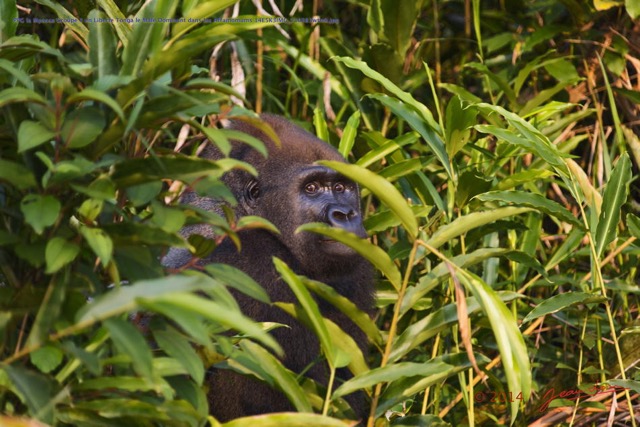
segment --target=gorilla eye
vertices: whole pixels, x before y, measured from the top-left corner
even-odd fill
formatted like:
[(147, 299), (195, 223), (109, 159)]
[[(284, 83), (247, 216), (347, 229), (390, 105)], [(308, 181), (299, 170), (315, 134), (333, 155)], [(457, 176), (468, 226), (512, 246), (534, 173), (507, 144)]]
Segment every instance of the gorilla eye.
[(305, 185), (304, 189), (306, 193), (310, 194), (314, 194), (318, 192), (319, 190), (319, 186), (317, 183), (313, 182)]
[(260, 190), (258, 182), (254, 180), (253, 180), (248, 184), (247, 189), (247, 193), (250, 199), (254, 200), (257, 199), (260, 193)]
[(340, 193), (344, 192), (346, 189), (345, 183), (339, 182), (334, 185), (334, 191)]

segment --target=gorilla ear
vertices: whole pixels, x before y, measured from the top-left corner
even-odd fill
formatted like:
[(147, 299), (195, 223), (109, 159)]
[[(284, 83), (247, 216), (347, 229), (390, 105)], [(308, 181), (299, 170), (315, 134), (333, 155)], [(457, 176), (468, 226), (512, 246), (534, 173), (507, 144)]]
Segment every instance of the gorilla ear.
[(260, 191), (259, 182), (255, 179), (252, 178), (245, 184), (244, 188), (243, 199), (242, 201), (246, 208), (248, 208), (252, 210), (256, 208), (257, 204), (257, 200), (260, 195)]

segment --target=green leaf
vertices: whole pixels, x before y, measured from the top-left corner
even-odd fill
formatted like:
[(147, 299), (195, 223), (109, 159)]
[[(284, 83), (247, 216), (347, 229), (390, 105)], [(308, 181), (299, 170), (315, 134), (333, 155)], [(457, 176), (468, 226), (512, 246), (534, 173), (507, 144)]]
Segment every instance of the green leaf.
[(29, 354), (31, 363), (44, 373), (49, 373), (58, 367), (62, 362), (63, 352), (56, 347), (49, 345), (41, 347)]
[(465, 233), (470, 230), (506, 217), (518, 215), (533, 210), (528, 208), (505, 207), (483, 212), (474, 212), (460, 217), (448, 224), (440, 227), (428, 240), (426, 243), (430, 246), (437, 248), (443, 244)]
[(64, 24), (68, 28), (80, 36), (85, 44), (88, 36), (88, 30), (77, 16), (75, 16), (61, 5), (60, 3), (49, 0), (38, 0), (37, 2), (42, 5), (47, 7), (54, 11), (56, 15)]
[(30, 170), (23, 165), (6, 160), (0, 159), (0, 181), (6, 181), (21, 190), (27, 189), (36, 186), (37, 184), (33, 174)]
[(60, 202), (54, 197), (49, 195), (43, 196), (36, 194), (29, 194), (22, 199), (20, 207), (27, 223), (31, 225), (37, 234), (42, 234), (45, 228), (53, 225), (56, 221), (60, 212), (61, 206)]
[(631, 18), (632, 20), (636, 20), (640, 15), (640, 3), (637, 2), (639, 1), (633, 0), (625, 0), (625, 5), (627, 12)]
[(99, 21), (106, 18), (108, 16), (98, 9), (94, 9), (89, 12), (88, 17), (90, 21), (88, 25), (89, 31), (89, 57), (94, 70), (94, 74), (95, 78), (101, 78), (108, 75), (114, 75), (118, 73), (118, 65), (116, 55), (116, 48), (117, 42), (112, 26)]
[(116, 317), (104, 320), (104, 326), (108, 329), (111, 338), (119, 352), (129, 356), (134, 369), (138, 374), (144, 377), (152, 378), (152, 355), (144, 337), (138, 329), (128, 321)]
[(311, 405), (303, 388), (299, 385), (295, 374), (285, 368), (282, 362), (260, 346), (248, 340), (243, 340), (240, 345), (243, 350), (249, 353), (256, 362), (270, 378), (276, 387), (284, 393), (298, 412), (312, 412), (313, 410)]
[(96, 228), (92, 228), (84, 226), (81, 226), (79, 230), (82, 235), (95, 254), (97, 255), (101, 263), (105, 269), (111, 260), (113, 249), (113, 243), (111, 239), (103, 230)]
[(33, 121), (25, 120), (20, 125), (18, 133), (18, 152), (22, 152), (40, 145), (51, 140), (55, 137), (55, 133), (50, 131), (39, 123)]
[(476, 198), (483, 201), (499, 201), (514, 204), (515, 206), (530, 207), (548, 215), (553, 216), (576, 227), (584, 228), (584, 226), (570, 211), (558, 203), (538, 194), (521, 191), (492, 191), (483, 194), (477, 195)]
[(453, 172), (451, 168), (450, 160), (443, 142), (439, 134), (435, 131), (435, 127), (429, 126), (427, 122), (414, 111), (409, 108), (402, 102), (383, 94), (370, 94), (369, 97), (377, 100), (390, 109), (396, 115), (407, 121), (407, 122), (415, 131), (419, 133), (445, 169), (449, 177), (453, 177)]
[(225, 423), (223, 427), (304, 427), (308, 426), (321, 427), (346, 427), (354, 423), (347, 420), (341, 420), (317, 414), (305, 413), (274, 413), (272, 414), (266, 414), (258, 416), (239, 418)]
[[(492, 289), (476, 275), (466, 272), (461, 272), (456, 275), (462, 284), (475, 296), (488, 319), (497, 342), (508, 383), (509, 390), (515, 394), (522, 392), (523, 401), (527, 401), (530, 395), (532, 374), (526, 345), (517, 323), (511, 312)], [(511, 419), (515, 420), (519, 409), (519, 402), (515, 400), (510, 405)]]
[(629, 213), (626, 217), (626, 223), (630, 233), (635, 238), (640, 240), (640, 218), (634, 215)]
[(477, 110), (474, 108), (465, 108), (459, 96), (453, 96), (447, 105), (445, 116), (445, 142), (446, 148), (449, 158), (453, 158), (457, 152), (465, 146), (469, 139), (471, 132), (471, 128), (476, 122)]
[[(448, 355), (431, 360), (423, 363), (405, 362), (390, 364), (380, 368), (374, 368), (343, 383), (333, 394), (334, 398), (341, 397), (362, 389), (368, 388), (380, 383), (389, 383), (403, 378), (412, 377), (432, 377), (434, 381), (441, 380), (451, 375), (451, 371), (452, 365), (459, 365), (463, 369), (466, 359), (466, 355), (460, 354), (453, 356)], [(450, 359), (451, 364), (442, 360)]]
[(105, 127), (106, 123), (103, 113), (96, 107), (86, 107), (74, 111), (66, 117), (61, 130), (61, 135), (66, 144), (70, 148), (81, 148), (93, 142), (102, 132)]
[(326, 121), (320, 108), (314, 108), (314, 126), (316, 130), (316, 136), (320, 139), (326, 142), (329, 142), (329, 133)]
[(185, 369), (198, 385), (202, 385), (205, 373), (203, 364), (201, 360), (191, 344), (185, 337), (174, 328), (168, 326), (164, 329), (153, 329), (153, 335), (159, 347), (169, 355), (178, 361)]
[(382, 345), (383, 341), (381, 334), (375, 323), (368, 314), (360, 310), (354, 302), (338, 293), (333, 287), (317, 281), (302, 277), (302, 283), (309, 289), (326, 301), (330, 303), (344, 314), (366, 334), (369, 340), (377, 344)]
[(567, 292), (561, 294), (555, 295), (541, 302), (523, 319), (522, 323), (528, 322), (539, 317), (558, 312), (568, 307), (580, 304), (597, 303), (607, 300), (604, 297), (588, 293), (580, 292)]
[(238, 310), (234, 310), (215, 301), (210, 300), (191, 294), (180, 293), (159, 295), (152, 298), (141, 298), (137, 301), (143, 306), (162, 313), (171, 319), (171, 314), (174, 309), (191, 312), (211, 321), (215, 324), (236, 330), (260, 341), (281, 355), (282, 352), (278, 343), (257, 324), (251, 319), (245, 316)]
[(359, 166), (342, 163), (334, 161), (320, 161), (319, 163), (329, 167), (366, 188), (383, 202), (390, 210), (396, 214), (409, 234), (411, 238), (416, 238), (418, 231), (417, 221), (406, 201), (403, 197), (393, 185), (373, 172)]
[(205, 270), (215, 279), (263, 303), (268, 304), (271, 302), (268, 294), (261, 285), (248, 275), (242, 271), (230, 265), (226, 264), (210, 263), (205, 266)]
[(0, 14), (3, 18), (0, 24), (0, 44), (4, 43), (4, 42), (15, 35), (16, 30), (18, 23), (17, 21), (18, 13), (15, 1), (6, 0), (2, 0), (0, 3)]
[[(67, 98), (67, 103), (72, 103), (86, 101), (96, 101), (105, 104), (113, 110), (124, 123), (126, 120), (124, 112), (118, 103), (112, 98), (103, 92), (92, 88), (86, 88), (81, 91), (72, 95)], [(109, 26), (105, 24), (98, 24), (104, 26)]]
[(339, 144), (338, 150), (346, 160), (351, 151), (355, 142), (355, 140), (360, 122), (361, 115), (360, 111), (355, 111), (352, 115), (348, 120), (346, 125), (343, 131), (343, 134)]
[(342, 367), (336, 364), (338, 361), (338, 355), (335, 348), (317, 304), (303, 284), (300, 278), (280, 259), (274, 257), (273, 261), (277, 270), (283, 279), (289, 286), (296, 297), (304, 312), (308, 317), (311, 328), (319, 340), (322, 350), (326, 357), (329, 364), (334, 368)]
[(596, 257), (600, 258), (604, 248), (610, 244), (616, 237), (618, 224), (620, 220), (621, 210), (622, 205), (626, 202), (629, 192), (629, 185), (631, 178), (631, 164), (628, 154), (624, 153), (617, 162), (605, 187), (602, 206), (595, 235), (595, 241)]
[(11, 103), (20, 103), (33, 102), (41, 104), (46, 104), (46, 100), (39, 94), (32, 90), (20, 87), (14, 87), (5, 89), (0, 92), (0, 107), (4, 106)]
[[(365, 62), (356, 60), (349, 57), (334, 57), (333, 60), (339, 62), (344, 63), (347, 67), (359, 70), (365, 75), (379, 83), (388, 91), (395, 96), (401, 101), (415, 110), (433, 131), (439, 132), (439, 127), (430, 111), (423, 104), (419, 102), (409, 93), (402, 90), (390, 80), (368, 66)], [(402, 54), (404, 52), (397, 51)]]
[(55, 237), (47, 243), (45, 252), (46, 268), (45, 272), (48, 274), (52, 274), (56, 272), (66, 265), (72, 262), (76, 258), (80, 251), (80, 247), (79, 246), (60, 237)]
[[(389, 356), (389, 361), (394, 362), (400, 359), (412, 350), (423, 344), (427, 340), (449, 328), (451, 325), (458, 322), (458, 317), (457, 312), (458, 308), (456, 303), (452, 303), (431, 312), (424, 317), (410, 324), (396, 339), (393, 344), (392, 350)], [(467, 313), (469, 316), (479, 311), (480, 307), (475, 297), (468, 297), (466, 301)], [(523, 296), (513, 292), (503, 291), (498, 293), (499, 298), (503, 301), (507, 302)]]
[(3, 364), (0, 368), (5, 371), (10, 381), (11, 388), (15, 390), (23, 402), (25, 402), (30, 412), (36, 418), (48, 424), (53, 424), (53, 407), (50, 403), (53, 396), (54, 389), (53, 384), (49, 377), (26, 369), (19, 366), (15, 366)]
[(400, 271), (386, 252), (379, 247), (374, 245), (367, 240), (359, 238), (353, 234), (341, 229), (322, 223), (307, 223), (299, 227), (295, 232), (310, 231), (327, 236), (348, 246), (353, 249), (370, 262), (386, 276), (396, 290), (400, 290), (402, 278)]

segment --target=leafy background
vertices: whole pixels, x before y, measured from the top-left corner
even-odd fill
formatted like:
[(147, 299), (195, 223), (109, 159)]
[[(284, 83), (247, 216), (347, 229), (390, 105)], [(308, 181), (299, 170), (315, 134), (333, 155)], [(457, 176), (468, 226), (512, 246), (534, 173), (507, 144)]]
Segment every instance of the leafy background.
[[(342, 396), (362, 388), (372, 397), (369, 425), (637, 425), (639, 408), (638, 261), (640, 230), (637, 174), (640, 161), (639, 7), (637, 1), (403, 1), (401, 8), (394, 1), (252, 2), (183, 0), (66, 2), (1, 0), (0, 5), (0, 405), (1, 425), (189, 425), (219, 425), (207, 412), (205, 371), (214, 364), (254, 375), (282, 390), (300, 412), (234, 420), (227, 425), (350, 425), (351, 413)], [(200, 258), (245, 227), (271, 227), (264, 220), (220, 215), (179, 204), (178, 195), (186, 185), (207, 196), (233, 202), (218, 178), (229, 168), (252, 168), (234, 160), (207, 161), (196, 157), (202, 144), (214, 143), (224, 152), (238, 135), (221, 127), (221, 119), (255, 111), (283, 113), (338, 148), (353, 165), (328, 164), (361, 184), (370, 243), (313, 223), (303, 229), (326, 234), (355, 247), (379, 269), (377, 314), (373, 322), (324, 285), (296, 275), (280, 262), (276, 267), (297, 296), (331, 370), (348, 365), (356, 377), (330, 390), (286, 370), (275, 357), (280, 351), (264, 326), (243, 316), (228, 288), (268, 301), (258, 284), (227, 265), (211, 265), (201, 271), (164, 271), (159, 260), (168, 247), (184, 247)], [(326, 299), (349, 314), (372, 340), (372, 355), (366, 359), (338, 328), (320, 318), (313, 295)], [(183, 238), (177, 233), (186, 223), (213, 226), (217, 239)], [(583, 390), (580, 400), (554, 399), (564, 390)], [(244, 142), (262, 150), (259, 142), (246, 137)], [(338, 22), (308, 22), (315, 16)], [(292, 305), (278, 304), (294, 314)]]

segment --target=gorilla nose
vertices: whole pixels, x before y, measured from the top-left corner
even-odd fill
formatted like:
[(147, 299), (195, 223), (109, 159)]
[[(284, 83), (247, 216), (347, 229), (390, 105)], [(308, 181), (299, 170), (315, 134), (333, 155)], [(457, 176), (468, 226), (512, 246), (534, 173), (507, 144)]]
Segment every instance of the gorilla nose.
[(328, 222), (331, 226), (344, 229), (361, 237), (366, 236), (366, 233), (362, 224), (360, 215), (352, 209), (344, 206), (335, 205), (329, 207), (327, 212)]

